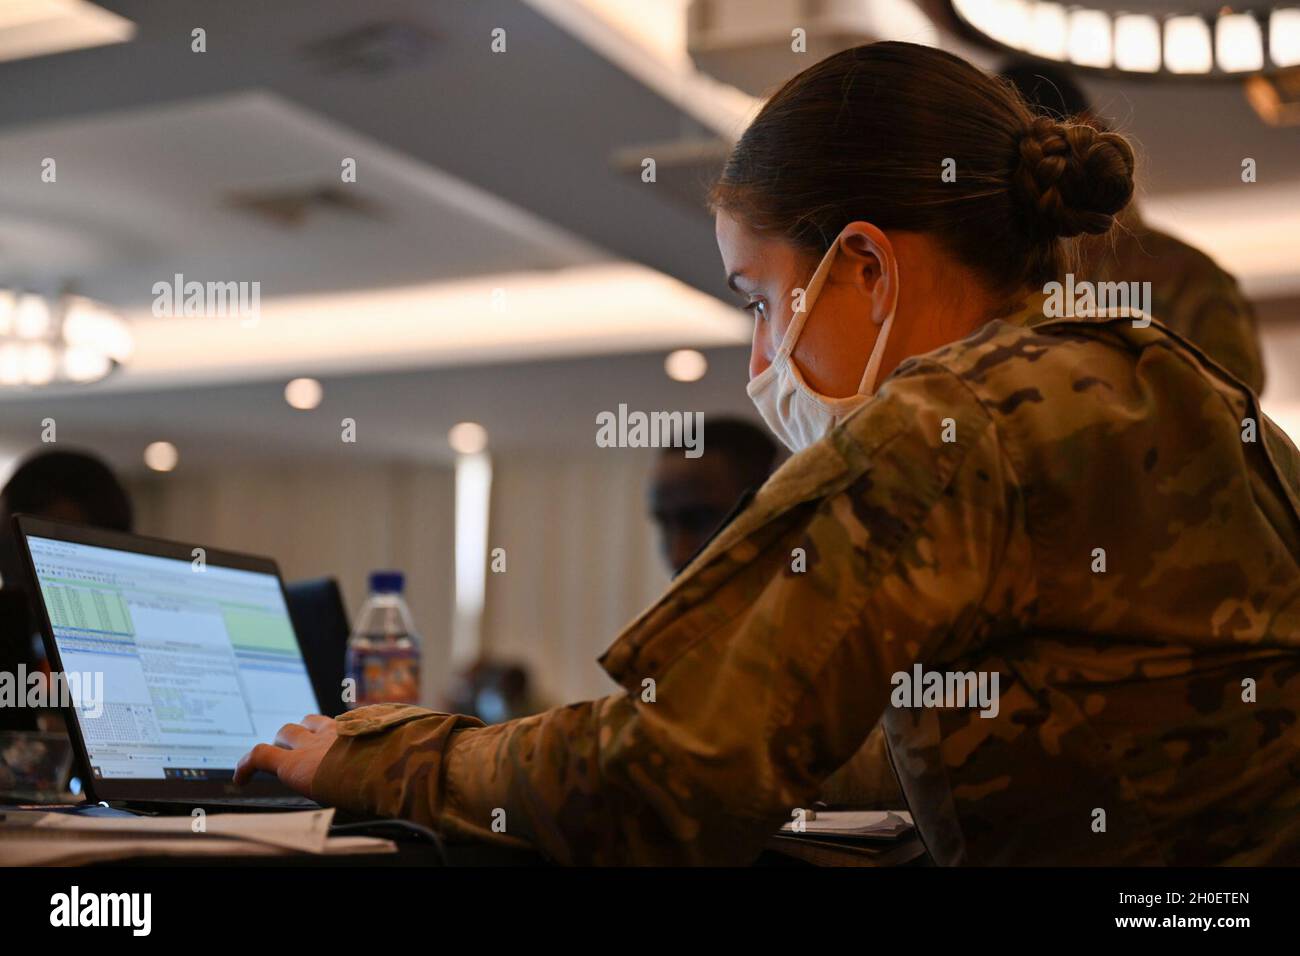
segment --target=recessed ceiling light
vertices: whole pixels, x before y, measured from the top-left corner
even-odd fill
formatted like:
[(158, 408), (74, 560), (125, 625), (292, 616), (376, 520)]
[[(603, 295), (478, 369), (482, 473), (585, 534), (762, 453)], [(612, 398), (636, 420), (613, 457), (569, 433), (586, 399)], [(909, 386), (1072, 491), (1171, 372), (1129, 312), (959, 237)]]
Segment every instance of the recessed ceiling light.
[(1068, 52), (1070, 60), (1078, 65), (1101, 68), (1108, 68), (1113, 64), (1111, 18), (1101, 10), (1075, 10), (1070, 16), (1069, 23)]
[(1161, 63), (1161, 39), (1159, 22), (1153, 17), (1145, 15), (1122, 15), (1116, 18), (1114, 26), (1114, 48), (1115, 64), (1119, 69), (1137, 72), (1157, 72)]
[(1180, 16), (1171, 18), (1165, 22), (1164, 59), (1166, 66), (1171, 72), (1184, 74), (1209, 73), (1213, 64), (1210, 31), (1204, 20), (1196, 16)]
[(57, 360), (53, 349), (47, 344), (43, 342), (37, 342), (29, 345), (27, 349), (26, 360), (26, 383), (33, 385), (46, 385), (53, 379), (57, 369)]
[(702, 378), (707, 373), (708, 365), (706, 357), (698, 351), (691, 349), (681, 349), (669, 353), (664, 362), (665, 371), (669, 377), (676, 381), (683, 382), (694, 382)]
[(485, 428), (480, 424), (468, 421), (459, 423), (452, 427), (448, 434), (448, 440), (453, 450), (460, 454), (477, 454), (481, 452), (487, 447), (488, 439), (488, 434)]
[(72, 382), (91, 382), (106, 377), (113, 367), (110, 358), (105, 354), (84, 348), (71, 347), (63, 355), (63, 372)]
[(1028, 44), (1029, 11), (1027, 0), (992, 0), (987, 4), (990, 15), (989, 20), (991, 28), (990, 33), (997, 39), (1011, 47), (1021, 49)]
[(1300, 64), (1300, 9), (1283, 9), (1272, 11), (1269, 32), (1270, 57), (1276, 66), (1285, 67)]
[[(1168, 78), (1182, 75), (1219, 80), (1239, 80), (1244, 74), (1269, 75), (1264, 53), (1263, 18), (1270, 17), (1268, 32), (1271, 66), (1283, 67), (1300, 63), (1300, 9), (1293, 9), (1300, 0), (1280, 0), (1289, 8), (1269, 11), (1262, 2), (1246, 12), (1217, 4), (1164, 2), (1154, 15), (1126, 12), (1137, 4), (1121, 4), (1043, 0), (941, 0), (965, 26), (989, 47), (1023, 51), (1088, 70), (1153, 74)], [(1216, 12), (1199, 8), (1219, 6)]]
[(145, 448), (143, 457), (146, 466), (155, 471), (162, 472), (171, 472), (176, 466), (179, 459), (178, 449), (172, 443), (165, 441), (157, 441), (150, 444)]
[(42, 296), (28, 293), (19, 298), (13, 313), (12, 326), (14, 332), (20, 339), (38, 339), (44, 337), (49, 329), (51, 317), (48, 305)]
[(1052, 2), (1038, 3), (1031, 11), (1029, 19), (1029, 38), (1027, 44), (1028, 51), (1036, 55), (1052, 59), (1061, 60), (1066, 59), (1068, 48), (1068, 18), (1064, 5)]
[(1219, 68), (1226, 72), (1256, 71), (1262, 69), (1264, 64), (1263, 41), (1259, 23), (1254, 16), (1247, 14), (1223, 14), (1217, 20), (1215, 30), (1215, 46), (1216, 58)]
[(323, 397), (323, 389), (319, 381), (311, 378), (298, 378), (287, 383), (284, 392), (286, 402), (292, 407), (299, 410), (311, 410), (319, 406)]

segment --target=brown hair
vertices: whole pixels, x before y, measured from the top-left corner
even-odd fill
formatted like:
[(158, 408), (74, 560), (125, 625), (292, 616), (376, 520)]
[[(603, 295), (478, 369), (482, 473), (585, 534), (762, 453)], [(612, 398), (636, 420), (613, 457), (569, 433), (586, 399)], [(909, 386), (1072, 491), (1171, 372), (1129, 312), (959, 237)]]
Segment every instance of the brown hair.
[[(915, 231), (936, 236), (948, 251), (1003, 293), (1058, 277), (1064, 265), (1063, 237), (1106, 232), (1133, 195), (1134, 153), (1123, 136), (1034, 114), (1010, 84), (987, 75), (958, 57), (933, 48), (900, 42), (883, 42), (852, 48), (821, 61), (789, 80), (764, 106), (733, 150), (711, 195), (712, 202), (757, 230), (780, 235), (819, 257), (849, 221), (867, 220), (882, 228)], [(955, 181), (943, 181), (944, 159), (955, 160)]]

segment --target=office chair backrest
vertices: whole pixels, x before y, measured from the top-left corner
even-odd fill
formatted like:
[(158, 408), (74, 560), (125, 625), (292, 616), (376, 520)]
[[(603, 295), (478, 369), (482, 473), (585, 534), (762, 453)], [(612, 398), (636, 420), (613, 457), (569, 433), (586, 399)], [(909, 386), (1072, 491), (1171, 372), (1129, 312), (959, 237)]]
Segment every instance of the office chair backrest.
[[(28, 597), (24, 591), (18, 588), (7, 586), (0, 589), (0, 671), (12, 675), (17, 693), (26, 696), (27, 684), (16, 684), (21, 667), (28, 675), (38, 667), (32, 640), (37, 627), (29, 611)], [(0, 731), (31, 731), (37, 729), (37, 710), (26, 707), (0, 707)]]
[(346, 651), (350, 628), (342, 596), (335, 578), (326, 577), (286, 583), (285, 587), (291, 619), (299, 640), (307, 669), (323, 714), (335, 718), (347, 708), (342, 699), (342, 684), (345, 674)]

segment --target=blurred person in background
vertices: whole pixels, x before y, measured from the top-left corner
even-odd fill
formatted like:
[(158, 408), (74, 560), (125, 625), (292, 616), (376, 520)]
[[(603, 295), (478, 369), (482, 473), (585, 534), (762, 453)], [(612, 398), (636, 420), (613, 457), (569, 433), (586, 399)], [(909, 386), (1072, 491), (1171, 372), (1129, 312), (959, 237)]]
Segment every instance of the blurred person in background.
[(487, 724), (499, 723), (536, 713), (545, 708), (533, 691), (528, 669), (526, 664), (484, 657), (454, 676), (447, 691), (446, 704), (448, 711), (475, 717)]
[(778, 826), (817, 799), (828, 779), (853, 758), (878, 722), (920, 836), (936, 864), (1272, 864), (1300, 862), (1300, 604), (1300, 451), (1260, 412), (1253, 392), (1176, 333), (1120, 310), (1063, 319), (1048, 316), (1046, 287), (1062, 273), (1068, 238), (1106, 234), (1134, 194), (1135, 153), (1122, 135), (1035, 114), (1009, 86), (941, 49), (884, 41), (844, 51), (805, 69), (768, 100), (735, 146), (712, 196), (724, 273), (754, 319), (748, 392), (767, 425), (794, 453), (653, 606), (629, 625), (600, 660), (620, 691), (498, 725), (402, 705), (378, 705), (287, 725), (239, 761), (237, 783), (264, 769), (301, 793), (365, 816), (406, 816), (453, 837), (532, 847), (562, 863), (741, 863), (754, 861)]
[[(768, 432), (740, 418), (705, 416), (705, 454), (695, 460), (685, 457), (678, 448), (662, 448), (651, 478), (648, 495), (651, 518), (659, 529), (662, 554), (671, 574), (680, 574), (691, 560), (747, 504), (783, 457)], [(822, 786), (821, 799), (827, 806), (898, 810), (906, 805), (889, 762), (883, 730), (878, 724), (860, 750)]]
[[(87, 524), (118, 531), (131, 531), (134, 513), (129, 496), (110, 468), (94, 454), (78, 451), (40, 451), (23, 460), (0, 492), (0, 671), (17, 673), (20, 665), (30, 674), (39, 669), (48, 672), (37, 621), (25, 590), (28, 585), (11, 519), (16, 514)], [(37, 714), (27, 708), (0, 708), (0, 729), (33, 730), (57, 720), (56, 714)]]
[[(651, 519), (658, 528), (661, 551), (671, 574), (677, 574), (730, 517), (747, 494), (752, 494), (767, 478), (779, 457), (777, 445), (766, 431), (740, 418), (705, 416), (707, 439), (704, 452), (699, 458), (685, 458), (680, 448), (666, 447), (658, 454), (648, 487), (648, 503)], [(524, 664), (484, 658), (454, 676), (445, 701), (448, 711), (475, 717), (491, 725), (543, 710), (532, 689), (528, 671)]]
[(685, 457), (680, 448), (665, 447), (658, 455), (648, 489), (648, 505), (651, 518), (658, 529), (662, 553), (672, 575), (679, 573), (738, 508), (744, 498), (757, 490), (767, 479), (779, 459), (777, 445), (765, 430), (739, 418), (705, 416), (706, 439), (703, 455), (694, 459)]
[[(1264, 373), (1254, 308), (1241, 292), (1237, 281), (1202, 251), (1144, 222), (1136, 200), (1117, 216), (1117, 228), (1105, 236), (1083, 236), (1078, 248), (1077, 277), (1097, 282), (1151, 281), (1153, 317), (1192, 341), (1258, 395), (1263, 393)], [(1093, 109), (1085, 93), (1065, 69), (1037, 61), (1013, 60), (1002, 69), (1001, 76), (1013, 84), (1033, 109), (1059, 119), (1085, 123), (1103, 132), (1109, 128)]]

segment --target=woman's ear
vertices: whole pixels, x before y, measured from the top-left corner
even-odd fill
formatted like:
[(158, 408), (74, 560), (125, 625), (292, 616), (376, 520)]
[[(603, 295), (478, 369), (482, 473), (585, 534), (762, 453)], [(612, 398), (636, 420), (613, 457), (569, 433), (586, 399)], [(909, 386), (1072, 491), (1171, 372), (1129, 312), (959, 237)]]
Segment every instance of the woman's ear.
[(851, 272), (848, 277), (863, 296), (871, 301), (871, 313), (874, 323), (883, 323), (893, 308), (898, 293), (896, 260), (892, 243), (878, 227), (866, 221), (855, 221), (845, 226), (839, 237), (841, 260)]

